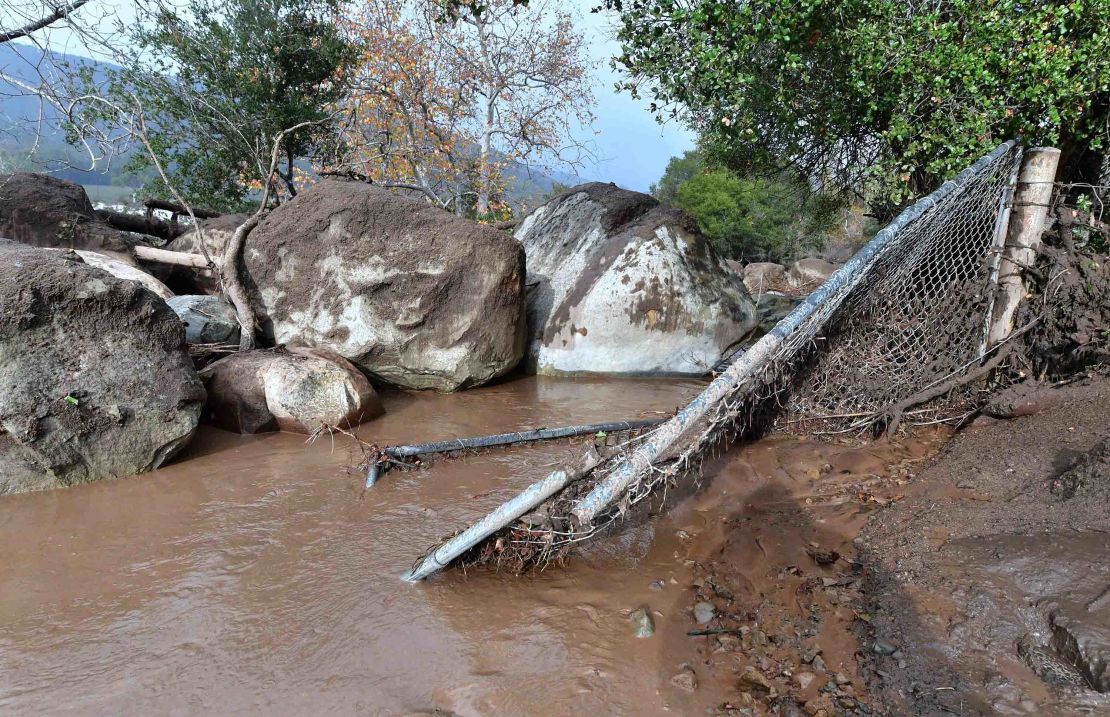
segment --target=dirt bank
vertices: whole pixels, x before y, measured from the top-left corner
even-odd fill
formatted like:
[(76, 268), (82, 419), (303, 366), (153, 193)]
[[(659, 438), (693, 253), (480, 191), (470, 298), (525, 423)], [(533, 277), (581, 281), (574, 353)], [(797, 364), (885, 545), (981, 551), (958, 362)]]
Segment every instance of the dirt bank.
[(702, 679), (714, 680), (729, 697), (716, 706), (717, 714), (892, 714), (1090, 714), (1110, 711), (1110, 701), (1098, 691), (1110, 690), (1110, 442), (1107, 438), (1110, 379), (1091, 378), (1046, 391), (1015, 390), (991, 404), (994, 415), (1018, 415), (1013, 420), (983, 419), (948, 442), (941, 432), (921, 434), (907, 441), (855, 447), (789, 438), (766, 440), (738, 450), (713, 469), (713, 494), (720, 503), (722, 524), (697, 547), (696, 581), (689, 595), (687, 625), (696, 647), (683, 653)]
[(869, 568), (865, 588), (872, 610), (875, 635), (899, 650), (897, 659), (870, 652), (875, 688), (896, 712), (919, 714), (1106, 714), (1110, 701), (1097, 692), (1110, 690), (1110, 564), (1110, 464), (1107, 460), (1107, 417), (1110, 413), (1110, 379), (1089, 379), (1054, 390), (1045, 411), (1007, 421), (986, 420), (961, 434), (914, 483), (905, 500), (875, 516), (862, 533), (861, 559)]

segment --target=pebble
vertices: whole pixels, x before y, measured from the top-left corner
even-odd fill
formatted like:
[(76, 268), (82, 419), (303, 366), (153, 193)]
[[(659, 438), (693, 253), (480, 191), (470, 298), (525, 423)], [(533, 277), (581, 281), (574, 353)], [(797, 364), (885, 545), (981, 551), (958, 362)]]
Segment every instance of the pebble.
[(649, 588), (653, 590), (660, 590), (664, 589), (665, 583), (661, 580), (655, 580), (649, 584)]
[(884, 640), (879, 639), (874, 642), (873, 649), (875, 653), (882, 655), (892, 655), (897, 649), (894, 645)]
[(837, 685), (842, 685), (849, 684), (851, 681), (849, 677), (843, 673), (838, 672), (835, 676), (835, 680)]
[(756, 693), (769, 693), (772, 689), (772, 685), (766, 677), (753, 668), (748, 667), (739, 679), (739, 688), (741, 692)]
[(698, 686), (696, 675), (688, 665), (684, 665), (682, 671), (676, 674), (670, 678), (671, 684), (678, 688), (688, 692), (694, 692)]
[(808, 688), (816, 679), (816, 675), (810, 672), (799, 672), (795, 677), (795, 679), (801, 689), (804, 690)]
[(821, 672), (825, 672), (828, 668), (819, 654), (813, 660), (811, 664), (814, 670)]
[(694, 609), (694, 616), (698, 624), (707, 624), (715, 617), (715, 608), (712, 603), (703, 601), (695, 604)]
[(635, 637), (640, 638), (646, 638), (651, 637), (654, 633), (654, 621), (646, 607), (641, 607), (631, 613), (629, 618), (632, 623)]
[(754, 646), (764, 646), (768, 644), (768, 639), (765, 633), (760, 630), (753, 630), (750, 636), (750, 643)]

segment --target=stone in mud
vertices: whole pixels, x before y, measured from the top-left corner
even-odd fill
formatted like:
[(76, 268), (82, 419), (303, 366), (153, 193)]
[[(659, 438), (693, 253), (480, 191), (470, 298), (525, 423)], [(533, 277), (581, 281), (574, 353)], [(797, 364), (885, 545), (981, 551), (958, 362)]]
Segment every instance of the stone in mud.
[(0, 494), (52, 488), (141, 473), (159, 467), (190, 440), (196, 428), (205, 395), (187, 352), (182, 324), (164, 301), (136, 282), (120, 280), (79, 260), (74, 254), (47, 251), (0, 239), (0, 390)]
[(738, 687), (739, 691), (749, 693), (755, 695), (765, 695), (770, 694), (775, 691), (771, 682), (761, 673), (749, 665), (742, 674), (739, 679)]
[(351, 364), (333, 352), (322, 349), (291, 348), (286, 351), (262, 350), (233, 354), (206, 367), (200, 374), (207, 381), (208, 401), (204, 411), (204, 420), (226, 430), (247, 434), (274, 431), (285, 431), (310, 434), (324, 424), (347, 428), (379, 416), (384, 412), (379, 398), (365, 377)]
[(131, 251), (135, 242), (128, 234), (112, 228), (98, 218), (85, 191), (80, 185), (45, 174), (19, 172), (0, 176), (0, 236), (27, 245), (45, 248), (79, 249), (100, 252), (126, 262), (132, 262)]
[(185, 325), (186, 341), (190, 344), (238, 344), (240, 329), (234, 309), (228, 301), (220, 297), (205, 295), (184, 295), (171, 298), (167, 302)]
[(1010, 419), (1042, 412), (1058, 405), (1063, 399), (1063, 393), (1050, 386), (1032, 382), (1009, 387), (992, 396), (988, 404), (983, 410), (987, 416), (998, 419)]
[(787, 272), (786, 278), (789, 285), (796, 289), (814, 289), (832, 275), (840, 267), (836, 265), (821, 259), (813, 258), (804, 258), (793, 263)]
[(528, 255), (529, 366), (541, 374), (594, 373), (640, 375), (695, 375), (707, 372), (755, 326), (754, 307), (741, 280), (698, 231), (692, 220), (680, 211), (663, 207), (650, 196), (600, 183), (588, 183), (572, 189), (536, 209), (521, 222), (515, 233)]
[(689, 665), (684, 664), (682, 670), (670, 678), (670, 683), (677, 688), (687, 692), (695, 692), (698, 686), (696, 675), (693, 670)]
[(786, 268), (781, 264), (770, 262), (753, 262), (744, 267), (742, 276), (746, 288), (754, 295), (762, 294), (774, 290), (779, 290), (786, 281)]
[(712, 603), (703, 601), (695, 604), (693, 611), (697, 623), (703, 625), (708, 623), (715, 617), (715, 608)]
[(525, 335), (524, 252), (509, 235), (450, 214), (428, 204), (358, 181), (323, 180), (274, 211), (251, 234), (244, 253), (250, 284), (255, 285), (265, 334), (277, 344), (330, 348), (382, 381), (405, 388), (451, 391), (481, 385), (512, 370), (523, 356)]
[(644, 606), (633, 611), (630, 615), (629, 619), (633, 626), (634, 637), (643, 638), (651, 637), (654, 633), (654, 621), (649, 610)]
[[(165, 248), (172, 251), (203, 255), (206, 248), (209, 257), (218, 263), (222, 256), (225, 245), (234, 232), (248, 217), (244, 214), (228, 214), (199, 221), (200, 233), (194, 228), (168, 243)], [(222, 292), (218, 276), (213, 271), (206, 269), (201, 270), (158, 264), (167, 275), (163, 279), (180, 293), (187, 294), (217, 294)], [(204, 238), (203, 247), (201, 240), (202, 233)], [(248, 242), (254, 238), (252, 234)]]
[[(101, 253), (83, 250), (74, 250), (75, 254), (85, 263), (91, 266), (104, 271), (119, 279), (137, 282), (164, 300), (169, 300), (174, 296), (173, 292), (160, 280), (131, 264)], [(54, 249), (50, 251), (70, 251)]]

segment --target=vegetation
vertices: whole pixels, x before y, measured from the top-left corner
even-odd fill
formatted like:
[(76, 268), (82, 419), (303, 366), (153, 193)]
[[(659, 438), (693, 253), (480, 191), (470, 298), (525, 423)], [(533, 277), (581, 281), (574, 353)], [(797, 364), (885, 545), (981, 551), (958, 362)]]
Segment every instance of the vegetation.
[(442, 6), (430, 0), (368, 0), (349, 24), (360, 49), (353, 92), (345, 100), (351, 165), (358, 171), (382, 183), (406, 186), (455, 211), (485, 220), (502, 220), (507, 208), (501, 200), (503, 172), (512, 162), (576, 164), (582, 149), (570, 133), (574, 122), (588, 123), (594, 101), (581, 32), (575, 29), (573, 19), (552, 0), (536, 0), (523, 7), (506, 0), (484, 3), (480, 13), (463, 12), (452, 21), (445, 19)]
[(811, 191), (804, 181), (785, 173), (771, 177), (745, 176), (723, 167), (708, 166), (701, 152), (692, 150), (679, 157), (672, 158), (658, 184), (652, 187), (653, 194), (661, 201), (678, 206), (693, 217), (701, 230), (725, 257), (745, 261), (787, 261), (823, 247), (838, 223), (843, 203), (828, 195)]
[[(140, 172), (150, 167), (153, 153), (184, 197), (191, 202), (219, 209), (238, 209), (268, 174), (272, 142), (284, 130), (301, 127), (282, 136), (278, 174), (285, 197), (297, 194), (299, 163), (335, 140), (332, 105), (346, 92), (344, 74), (353, 52), (333, 19), (337, 7), (333, 0), (192, 0), (187, 15), (170, 5), (158, 5), (143, 12), (130, 31), (131, 49), (120, 55), (121, 70), (113, 73), (107, 93), (116, 107), (137, 105), (151, 152), (134, 152), (129, 169)], [(157, 181), (147, 188), (157, 195), (167, 190)]]
[(734, 169), (790, 165), (812, 181), (868, 194), (874, 203), (892, 207), (928, 191), (1004, 139), (1017, 137), (1062, 148), (1064, 180), (1091, 181), (1099, 173), (1110, 129), (1110, 4), (1103, 0), (940, 0), (926, 3), (901, 0), (746, 0), (606, 0), (606, 6), (619, 11), (622, 54), (617, 61), (632, 74), (628, 89), (650, 86), (656, 110), (682, 116), (700, 130), (714, 159)]

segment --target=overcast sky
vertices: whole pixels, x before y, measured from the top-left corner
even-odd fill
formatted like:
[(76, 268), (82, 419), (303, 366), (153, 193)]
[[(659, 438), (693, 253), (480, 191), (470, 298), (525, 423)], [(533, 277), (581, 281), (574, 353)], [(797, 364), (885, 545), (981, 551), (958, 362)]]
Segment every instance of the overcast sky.
[[(594, 14), (589, 11), (599, 0), (568, 0), (566, 5), (578, 14), (597, 76), (595, 92), (598, 103), (594, 112), (596, 119), (592, 126), (579, 128), (578, 139), (590, 145), (597, 160), (576, 171), (582, 178), (613, 182), (628, 188), (644, 191), (660, 177), (669, 158), (690, 148), (694, 142), (691, 133), (678, 123), (658, 124), (648, 109), (647, 102), (634, 100), (626, 94), (614, 92), (614, 85), (621, 77), (609, 67), (611, 58), (619, 52), (619, 45), (612, 37), (608, 19), (602, 14)], [(91, 0), (80, 12), (87, 23), (99, 17), (106, 29), (114, 15), (122, 17), (130, 14), (130, 0)], [(60, 30), (48, 34), (51, 50), (86, 55), (90, 54), (68, 31)], [(25, 10), (37, 0), (0, 0), (0, 28), (23, 24), (13, 15), (14, 9)]]

